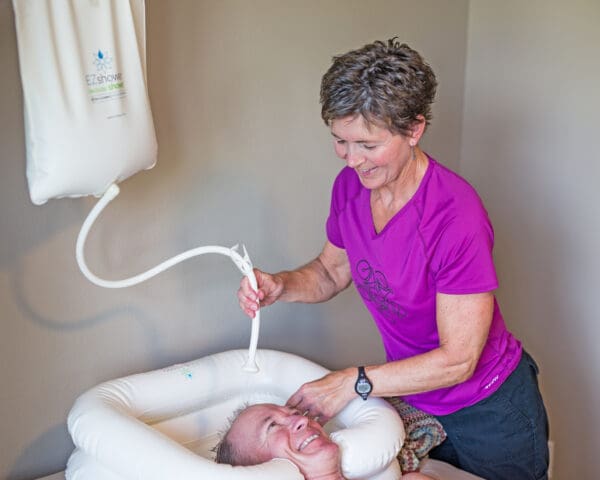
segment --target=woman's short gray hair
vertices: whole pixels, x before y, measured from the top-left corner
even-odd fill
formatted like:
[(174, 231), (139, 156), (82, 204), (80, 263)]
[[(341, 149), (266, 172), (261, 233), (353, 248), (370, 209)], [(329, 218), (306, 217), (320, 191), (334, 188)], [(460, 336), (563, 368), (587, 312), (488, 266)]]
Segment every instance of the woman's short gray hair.
[(244, 403), (243, 405), (237, 408), (227, 420), (227, 425), (224, 431), (219, 434), (220, 439), (217, 444), (212, 450), (215, 454), (215, 463), (228, 464), (234, 466), (245, 466), (254, 464), (248, 459), (244, 458), (244, 457), (239, 450), (239, 446), (235, 446), (228, 436), (234, 423), (243, 411), (244, 411), (250, 406), (248, 403)]
[(395, 37), (386, 42), (376, 41), (361, 48), (333, 58), (333, 63), (322, 79), (320, 93), (320, 100), (322, 107), (322, 118), (328, 126), (333, 120), (349, 116), (362, 115), (368, 123), (384, 127), (394, 133), (407, 134), (422, 116), (428, 125), (431, 119), (431, 105), (434, 101), (437, 84), (434, 72), (417, 51), (404, 44), (400, 44)]

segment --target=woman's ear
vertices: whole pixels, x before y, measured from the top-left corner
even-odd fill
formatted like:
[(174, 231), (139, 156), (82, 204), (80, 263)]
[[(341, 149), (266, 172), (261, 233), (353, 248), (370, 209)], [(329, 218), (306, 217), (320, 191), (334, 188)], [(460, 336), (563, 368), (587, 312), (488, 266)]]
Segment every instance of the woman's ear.
[(411, 127), (411, 129), (408, 137), (410, 146), (416, 146), (419, 142), (421, 138), (424, 133), (426, 126), (426, 118), (422, 115), (418, 115), (416, 120)]

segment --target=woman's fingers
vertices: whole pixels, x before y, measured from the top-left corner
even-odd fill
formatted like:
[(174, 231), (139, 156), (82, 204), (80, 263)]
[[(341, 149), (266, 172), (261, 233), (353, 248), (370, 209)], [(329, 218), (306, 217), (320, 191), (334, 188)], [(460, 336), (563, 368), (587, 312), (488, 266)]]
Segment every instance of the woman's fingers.
[(275, 302), (279, 297), (281, 293), (281, 289), (275, 281), (273, 275), (263, 272), (255, 268), (254, 271), (257, 282), (258, 289), (256, 292), (253, 288), (248, 277), (244, 276), (241, 281), (238, 291), (238, 299), (241, 309), (249, 316), (253, 318), (261, 306), (267, 306)]
[(303, 384), (288, 400), (286, 403), (289, 407), (294, 408), (301, 412), (305, 412), (310, 416), (314, 418), (318, 417), (319, 423), (323, 424), (342, 410), (350, 400), (354, 397), (353, 390), (350, 386), (351, 378), (354, 370), (347, 369), (333, 372), (317, 380)]
[(254, 318), (255, 314), (259, 307), (259, 303), (260, 293), (253, 290), (250, 284), (248, 277), (244, 276), (240, 283), (240, 287), (237, 294), (240, 307), (244, 313), (250, 317), (250, 318)]

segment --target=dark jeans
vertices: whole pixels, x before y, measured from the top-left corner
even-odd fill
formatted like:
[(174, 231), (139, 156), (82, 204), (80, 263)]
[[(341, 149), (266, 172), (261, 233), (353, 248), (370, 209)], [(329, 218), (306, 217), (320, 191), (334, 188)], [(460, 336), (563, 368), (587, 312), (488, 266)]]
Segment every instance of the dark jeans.
[(445, 462), (489, 480), (547, 480), (547, 474), (549, 458), (548, 445), (548, 420), (537, 382), (538, 366), (530, 355), (523, 351), (522, 357), (516, 369), (496, 392), (489, 397), (471, 406), (448, 415), (435, 417), (442, 423), (448, 437), (441, 445), (430, 451), (429, 456)]

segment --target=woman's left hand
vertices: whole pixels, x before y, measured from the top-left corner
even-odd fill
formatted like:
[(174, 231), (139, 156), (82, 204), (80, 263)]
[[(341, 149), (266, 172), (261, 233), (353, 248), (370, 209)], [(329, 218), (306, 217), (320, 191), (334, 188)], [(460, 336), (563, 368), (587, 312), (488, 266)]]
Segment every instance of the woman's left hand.
[(288, 399), (286, 405), (308, 415), (316, 420), (323, 425), (343, 409), (357, 395), (354, 391), (354, 385), (357, 375), (355, 367), (332, 372), (321, 378), (304, 384)]

